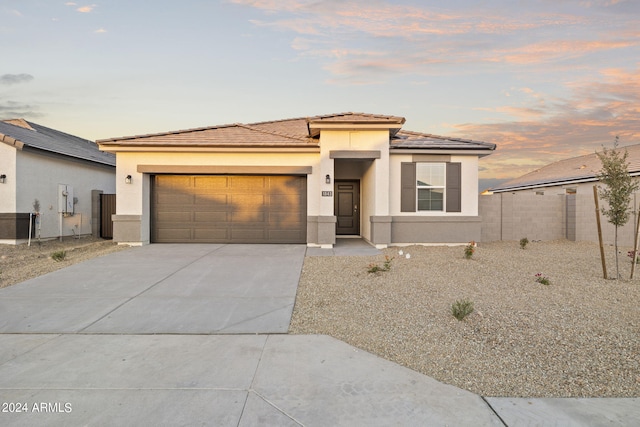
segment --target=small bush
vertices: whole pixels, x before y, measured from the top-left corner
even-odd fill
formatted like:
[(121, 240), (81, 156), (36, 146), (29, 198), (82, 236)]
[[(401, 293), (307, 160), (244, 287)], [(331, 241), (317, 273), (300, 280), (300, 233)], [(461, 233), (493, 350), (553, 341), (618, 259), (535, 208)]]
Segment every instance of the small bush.
[(63, 261), (66, 257), (66, 251), (62, 250), (54, 252), (53, 252), (51, 256), (52, 259), (58, 262)]
[(374, 263), (369, 264), (367, 268), (369, 273), (376, 273), (376, 274), (383, 271), (389, 271), (391, 268), (391, 264), (394, 258), (393, 257), (385, 256), (385, 260), (382, 267)]
[(391, 268), (391, 264), (393, 259), (394, 259), (393, 257), (385, 256), (385, 260), (383, 264), (383, 270), (385, 271), (389, 271)]
[(368, 273), (378, 273), (384, 270), (383, 269), (378, 265), (374, 263), (372, 263), (368, 265)]
[(471, 259), (475, 251), (476, 242), (472, 241), (466, 246), (465, 245), (464, 253), (464, 257), (467, 259)]
[(539, 283), (540, 283), (546, 286), (550, 285), (550, 280), (545, 276), (541, 273), (537, 273), (535, 276), (536, 278), (536, 282)]
[(458, 300), (452, 304), (451, 309), (452, 314), (457, 320), (462, 321), (470, 314), (474, 311), (474, 305), (472, 301), (468, 300)]
[(520, 248), (524, 250), (529, 242), (528, 238), (524, 237), (522, 239), (521, 237), (519, 244), (520, 244)]

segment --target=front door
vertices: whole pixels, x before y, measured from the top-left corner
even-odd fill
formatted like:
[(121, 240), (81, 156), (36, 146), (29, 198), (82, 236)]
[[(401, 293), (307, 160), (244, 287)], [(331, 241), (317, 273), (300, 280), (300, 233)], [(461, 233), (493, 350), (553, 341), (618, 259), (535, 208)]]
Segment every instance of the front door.
[(359, 209), (360, 199), (360, 185), (359, 181), (335, 181), (335, 202), (334, 211), (337, 218), (336, 231), (336, 235), (360, 235)]

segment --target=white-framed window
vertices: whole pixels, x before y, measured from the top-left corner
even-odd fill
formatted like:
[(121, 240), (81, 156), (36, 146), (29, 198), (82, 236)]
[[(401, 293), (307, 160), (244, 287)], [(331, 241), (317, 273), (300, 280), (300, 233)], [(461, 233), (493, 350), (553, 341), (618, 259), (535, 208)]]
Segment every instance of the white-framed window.
[(446, 171), (446, 163), (416, 163), (416, 181), (417, 211), (444, 211), (445, 205)]

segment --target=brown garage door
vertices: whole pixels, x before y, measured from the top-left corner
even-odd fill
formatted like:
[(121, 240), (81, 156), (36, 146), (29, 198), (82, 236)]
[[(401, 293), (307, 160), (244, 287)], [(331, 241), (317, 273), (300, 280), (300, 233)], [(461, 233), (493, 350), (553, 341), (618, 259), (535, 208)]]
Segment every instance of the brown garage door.
[(298, 176), (218, 176), (156, 175), (154, 179), (152, 209), (153, 214), (152, 233), (152, 241), (160, 243), (179, 243), (183, 242), (214, 243), (306, 243), (306, 177)]

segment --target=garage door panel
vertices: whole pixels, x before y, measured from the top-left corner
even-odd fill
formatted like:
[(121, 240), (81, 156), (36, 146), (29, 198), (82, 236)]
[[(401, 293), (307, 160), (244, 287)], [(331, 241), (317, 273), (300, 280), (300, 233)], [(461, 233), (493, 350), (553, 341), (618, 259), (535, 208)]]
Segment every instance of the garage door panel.
[(266, 198), (264, 194), (233, 194), (231, 197), (231, 203), (236, 210), (243, 210), (247, 208), (259, 207), (267, 205)]
[(227, 207), (231, 204), (228, 195), (224, 194), (197, 194), (193, 196), (194, 198), (194, 204), (198, 205), (198, 209), (208, 206), (213, 209), (214, 208), (220, 208), (221, 210)]
[(193, 212), (175, 211), (165, 211), (158, 213), (157, 217), (159, 221), (170, 223), (186, 223), (192, 221), (193, 217)]
[(195, 176), (194, 179), (194, 187), (199, 190), (225, 190), (229, 188), (229, 177), (223, 176)]
[(169, 176), (162, 175), (157, 177), (155, 182), (156, 188), (160, 190), (165, 189), (179, 189), (189, 187), (192, 177), (188, 176)]
[(214, 211), (210, 212), (194, 212), (194, 221), (201, 223), (225, 223), (229, 221), (230, 213), (226, 212), (217, 212)]
[(231, 222), (235, 225), (236, 224), (259, 223), (265, 223), (268, 215), (264, 212), (258, 211), (250, 211), (244, 210), (239, 212), (233, 212), (230, 214), (231, 218)]
[(198, 228), (194, 230), (194, 240), (205, 242), (209, 242), (213, 240), (217, 240), (221, 241), (229, 239), (229, 230), (225, 228)]
[(169, 205), (177, 205), (194, 204), (194, 195), (190, 194), (161, 192), (157, 194), (157, 201), (162, 204)]
[(267, 235), (265, 229), (261, 228), (237, 228), (235, 227), (230, 230), (231, 232), (231, 240), (265, 242)]
[(152, 238), (153, 242), (266, 243), (306, 243), (306, 177), (294, 176), (156, 176), (154, 181)]
[(301, 223), (303, 223), (306, 218), (302, 218), (302, 214), (298, 213), (283, 211), (285, 212), (275, 212), (271, 211), (268, 215), (268, 220), (270, 224), (278, 224), (285, 228), (290, 227), (300, 227)]
[(263, 192), (266, 187), (268, 178), (264, 177), (250, 176), (244, 177), (231, 177), (231, 190), (255, 190)]
[(299, 210), (303, 198), (299, 195), (290, 194), (292, 195), (270, 195), (269, 197), (270, 205), (277, 209), (282, 210), (286, 209)]

